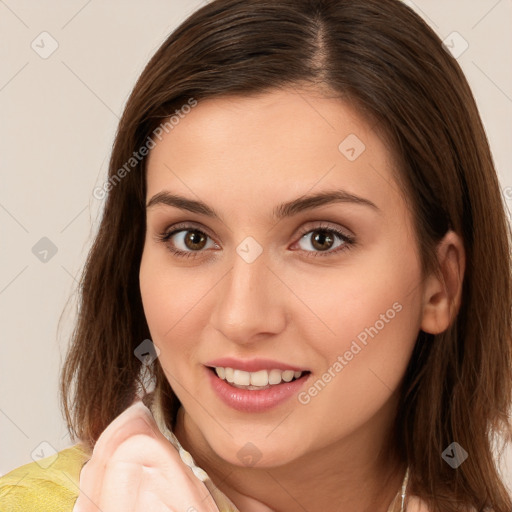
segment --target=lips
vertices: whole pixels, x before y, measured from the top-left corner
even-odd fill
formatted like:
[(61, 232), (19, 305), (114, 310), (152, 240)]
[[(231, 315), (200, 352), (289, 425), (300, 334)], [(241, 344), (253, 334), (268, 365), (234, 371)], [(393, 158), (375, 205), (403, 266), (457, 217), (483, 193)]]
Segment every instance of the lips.
[(309, 371), (305, 373), (299, 378), (290, 382), (281, 382), (280, 384), (267, 386), (261, 389), (242, 389), (233, 385), (218, 377), (216, 373), (210, 368), (205, 367), (206, 376), (210, 383), (211, 388), (215, 394), (224, 404), (237, 411), (247, 413), (262, 413), (283, 404), (299, 393), (311, 376)]
[(271, 359), (257, 358), (249, 360), (238, 359), (231, 357), (224, 357), (218, 359), (212, 360), (205, 363), (205, 365), (211, 368), (220, 367), (226, 368), (227, 367), (242, 370), (248, 372), (256, 372), (261, 370), (265, 370), (269, 371), (273, 369), (281, 370), (283, 371), (288, 370), (306, 372), (310, 370), (308, 368), (297, 366)]

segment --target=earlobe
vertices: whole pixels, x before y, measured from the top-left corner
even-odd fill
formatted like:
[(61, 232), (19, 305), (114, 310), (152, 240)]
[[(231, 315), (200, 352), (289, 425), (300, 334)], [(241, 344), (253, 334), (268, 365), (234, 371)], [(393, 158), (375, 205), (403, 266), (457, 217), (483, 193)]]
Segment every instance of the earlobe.
[(423, 312), (421, 329), (427, 333), (438, 334), (444, 331), (450, 326), (457, 314), (461, 303), (462, 291), (465, 268), (465, 251), (463, 241), (459, 235), (450, 230), (438, 244), (437, 253), (441, 274), (440, 278), (432, 273), (426, 280), (423, 299)]

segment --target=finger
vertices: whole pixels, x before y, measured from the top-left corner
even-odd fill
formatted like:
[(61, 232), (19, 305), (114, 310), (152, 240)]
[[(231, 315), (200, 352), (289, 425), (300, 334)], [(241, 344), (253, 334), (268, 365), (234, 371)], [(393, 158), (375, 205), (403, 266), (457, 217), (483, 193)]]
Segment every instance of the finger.
[[(203, 505), (202, 500), (198, 500), (195, 496), (188, 495), (182, 490), (179, 492), (174, 491), (167, 478), (159, 469), (149, 468), (143, 468), (141, 485), (139, 489), (139, 494), (136, 506), (134, 510), (138, 512), (148, 511), (155, 512), (203, 512), (210, 510)], [(219, 511), (216, 507), (215, 512)]]
[[(199, 497), (196, 509), (218, 512), (218, 508), (205, 485), (194, 475), (189, 467), (184, 464), (175, 448), (159, 430), (149, 410), (141, 402), (134, 404), (115, 419), (101, 435), (96, 444), (91, 459), (83, 468), (80, 480), (81, 493), (74, 512), (98, 512), (104, 500), (109, 500), (113, 496), (108, 489), (115, 489), (118, 497), (117, 489), (137, 486), (137, 474), (135, 468), (130, 471), (126, 465), (127, 476), (123, 477), (122, 472), (117, 474), (122, 481), (116, 483), (116, 474), (108, 476), (112, 483), (106, 484), (106, 476), (107, 466), (110, 466), (110, 474), (115, 466), (116, 461), (134, 462), (143, 467), (160, 467), (165, 474), (171, 476), (174, 483), (179, 482), (185, 496)], [(166, 499), (172, 503), (182, 495), (179, 489)], [(107, 505), (119, 507), (119, 497)], [(129, 498), (125, 509), (134, 503)], [(127, 445), (119, 453), (118, 450), (128, 441)], [(168, 484), (168, 489), (177, 488)], [(189, 497), (187, 508), (191, 506)], [(131, 484), (127, 483), (131, 475)], [(148, 444), (151, 438), (154, 442)]]
[[(143, 435), (136, 435), (125, 441), (116, 451), (108, 462), (105, 470), (101, 503), (112, 503), (106, 495), (107, 493), (113, 496), (111, 490), (125, 486), (138, 487), (139, 491), (152, 492), (159, 497), (166, 506), (171, 507), (179, 506), (185, 511), (193, 507), (198, 511), (205, 511), (218, 512), (217, 506), (205, 484), (195, 476), (191, 469), (182, 461), (176, 449), (164, 437), (163, 440)], [(118, 463), (129, 463), (137, 464), (143, 469), (139, 477), (144, 483), (139, 487), (137, 482), (124, 479), (119, 472)], [(139, 510), (150, 510), (145, 507)]]
[(82, 468), (80, 474), (80, 487), (79, 494), (72, 510), (72, 512), (102, 512), (99, 507), (99, 491), (95, 493), (90, 489), (93, 489), (92, 481), (93, 483), (93, 478), (100, 477), (100, 475), (88, 475), (91, 471), (91, 466), (90, 462), (86, 462)]
[[(137, 503), (134, 510), (144, 512), (142, 511), (161, 512), (181, 512), (183, 509), (177, 508), (173, 505), (171, 508), (163, 502), (161, 500), (159, 497), (150, 492), (144, 496), (143, 502), (139, 501)], [(192, 512), (191, 508), (188, 512)]]
[[(150, 468), (138, 466), (127, 462), (118, 461), (107, 468), (104, 489), (109, 490), (102, 495), (101, 506), (102, 512), (144, 512), (148, 511), (155, 512), (220, 512), (207, 490), (203, 488), (203, 493), (198, 492), (195, 485), (191, 485), (186, 479), (176, 478), (180, 475), (175, 473), (170, 476), (168, 472), (164, 472), (159, 468)], [(125, 489), (130, 489), (127, 493)]]
[(95, 444), (92, 455), (97, 454), (99, 458), (108, 459), (122, 442), (129, 437), (138, 433), (155, 434), (158, 430), (157, 426), (150, 412), (144, 404), (140, 401), (133, 404), (112, 421), (102, 433)]
[(151, 509), (135, 508), (138, 500), (139, 492), (142, 481), (142, 465), (128, 461), (117, 460), (109, 463), (105, 471), (103, 484), (99, 501), (99, 506), (102, 512), (116, 512), (120, 511), (127, 512), (140, 512)]
[(141, 402), (137, 402), (120, 414), (102, 433), (96, 443), (90, 460), (83, 466), (80, 475), (80, 493), (76, 503), (74, 512), (97, 512), (106, 462), (123, 442), (134, 434), (143, 433), (152, 437), (158, 429), (149, 411)]

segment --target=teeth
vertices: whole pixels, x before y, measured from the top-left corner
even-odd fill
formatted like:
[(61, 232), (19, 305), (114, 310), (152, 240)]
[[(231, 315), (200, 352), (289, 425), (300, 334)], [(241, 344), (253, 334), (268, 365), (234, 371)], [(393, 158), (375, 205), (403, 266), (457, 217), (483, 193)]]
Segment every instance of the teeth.
[(225, 368), (225, 380), (226, 380), (231, 383), (235, 382), (234, 381), (234, 370), (231, 368)]
[(282, 378), (282, 373), (281, 371), (276, 369), (272, 369), (269, 374), (269, 384), (273, 385), (278, 384), (281, 382)]
[(290, 382), (294, 377), (294, 371), (290, 370), (285, 370), (282, 375), (282, 379), (286, 382)]
[(249, 389), (266, 388), (272, 385), (277, 385), (283, 382), (289, 382), (300, 377), (303, 372), (299, 371), (288, 370), (282, 371), (277, 369), (273, 369), (269, 371), (265, 370), (261, 370), (256, 372), (248, 372), (241, 370), (230, 368), (216, 367), (215, 370), (218, 377), (236, 386)]
[(251, 378), (250, 374), (251, 373), (240, 370), (235, 369), (237, 370), (234, 370), (234, 383), (238, 385), (242, 385), (246, 386), (251, 384), (250, 382)]
[(269, 383), (269, 376), (267, 371), (265, 370), (261, 370), (259, 371), (250, 373), (250, 384), (253, 386), (267, 386)]

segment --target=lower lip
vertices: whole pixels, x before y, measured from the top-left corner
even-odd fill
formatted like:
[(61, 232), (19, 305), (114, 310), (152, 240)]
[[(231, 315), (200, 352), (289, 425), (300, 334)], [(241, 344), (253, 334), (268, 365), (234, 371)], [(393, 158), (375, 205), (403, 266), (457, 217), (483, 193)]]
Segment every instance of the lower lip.
[(298, 393), (300, 389), (308, 379), (311, 374), (307, 372), (298, 379), (288, 383), (284, 382), (266, 389), (258, 390), (254, 390), (240, 389), (232, 386), (222, 379), (217, 376), (215, 372), (208, 368), (206, 368), (211, 385), (213, 389), (219, 397), (225, 404), (238, 411), (254, 413), (266, 411), (281, 404)]

